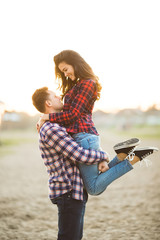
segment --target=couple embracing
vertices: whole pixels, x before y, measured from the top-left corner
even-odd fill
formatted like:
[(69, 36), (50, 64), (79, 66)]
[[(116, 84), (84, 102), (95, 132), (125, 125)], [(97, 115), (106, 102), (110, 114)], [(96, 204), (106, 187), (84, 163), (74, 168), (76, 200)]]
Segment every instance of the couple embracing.
[[(58, 240), (81, 240), (83, 236), (83, 228), (85, 209), (88, 198), (88, 194), (93, 195), (98, 195), (104, 192), (108, 185), (126, 173), (133, 169), (133, 165), (159, 149), (152, 147), (138, 148), (140, 140), (136, 138), (132, 138), (124, 142), (118, 143), (114, 146), (115, 156), (111, 161), (108, 154), (100, 149), (99, 136), (92, 120), (92, 111), (94, 106), (94, 102), (100, 98), (101, 85), (98, 78), (94, 73), (91, 67), (86, 62), (77, 52), (70, 50), (65, 50), (54, 56), (55, 70), (55, 74), (60, 83), (59, 87), (62, 92), (62, 97), (57, 96), (54, 92), (45, 87), (37, 89), (34, 93), (32, 97), (33, 104), (39, 112), (43, 113), (37, 125), (40, 137), (39, 142), (40, 151), (49, 175), (49, 196), (52, 203), (57, 205), (58, 211)], [(64, 104), (62, 102), (63, 98)]]

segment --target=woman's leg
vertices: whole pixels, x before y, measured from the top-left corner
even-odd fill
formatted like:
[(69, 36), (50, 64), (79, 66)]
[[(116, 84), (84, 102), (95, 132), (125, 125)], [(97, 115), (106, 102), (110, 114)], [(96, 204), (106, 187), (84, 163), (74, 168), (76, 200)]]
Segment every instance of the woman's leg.
[[(145, 157), (150, 155), (158, 151), (158, 148), (152, 147), (144, 147), (142, 148), (137, 148), (136, 151), (135, 149), (131, 155), (131, 161), (130, 161), (126, 159), (120, 162), (117, 157), (117, 156), (114, 159), (114, 164), (116, 161), (120, 163), (118, 164), (117, 164), (112, 167), (107, 171), (99, 175), (96, 180), (95, 185), (95, 189), (94, 196), (96, 192), (96, 194), (98, 194), (102, 193), (107, 187), (107, 186), (115, 180), (134, 168), (131, 166), (138, 162), (143, 160)], [(132, 158), (133, 156), (133, 160)], [(116, 159), (117, 158), (117, 161)]]
[[(104, 191), (110, 183), (122, 176), (126, 173), (133, 169), (133, 168), (130, 162), (127, 160), (119, 161), (116, 156), (109, 164), (110, 169), (103, 173), (101, 173), (99, 174), (98, 170), (97, 165), (93, 165), (79, 164), (79, 166), (82, 177), (85, 187), (87, 191), (90, 195), (98, 195)], [(115, 164), (110, 164), (110, 163), (114, 163)]]
[[(109, 167), (110, 169), (104, 173), (99, 174), (98, 165), (96, 164), (89, 165), (83, 164), (79, 164), (79, 167), (85, 187), (88, 193), (92, 195), (97, 195), (104, 191), (109, 184), (113, 181), (132, 169), (133, 168), (129, 162), (128, 161), (122, 164), (122, 160), (121, 162), (116, 156), (111, 162), (110, 160)], [(79, 134), (74, 134), (73, 137), (78, 144), (86, 149), (92, 149), (99, 150), (100, 148), (99, 140), (99, 136), (91, 134), (85, 133), (77, 133)], [(120, 164), (119, 169), (117, 166)], [(114, 169), (115, 165), (117, 167)], [(109, 172), (109, 174), (106, 173)]]
[(111, 168), (120, 163), (121, 162), (123, 162), (119, 160), (117, 156), (117, 154), (108, 164), (109, 168)]
[(115, 165), (105, 172), (100, 174), (99, 175), (96, 180), (95, 183), (94, 190), (94, 194), (92, 195), (98, 195), (104, 191), (107, 187), (110, 184), (115, 180), (122, 176), (134, 168), (128, 160), (124, 160)]
[[(87, 192), (89, 193), (94, 191), (95, 182), (97, 178), (99, 175), (98, 164), (86, 165), (88, 164), (79, 163), (78, 165), (80, 170), (84, 185)], [(75, 134), (72, 136), (77, 143), (82, 147), (86, 149), (89, 149), (100, 150), (100, 141), (99, 136), (93, 134), (85, 133), (77, 133), (79, 134)]]

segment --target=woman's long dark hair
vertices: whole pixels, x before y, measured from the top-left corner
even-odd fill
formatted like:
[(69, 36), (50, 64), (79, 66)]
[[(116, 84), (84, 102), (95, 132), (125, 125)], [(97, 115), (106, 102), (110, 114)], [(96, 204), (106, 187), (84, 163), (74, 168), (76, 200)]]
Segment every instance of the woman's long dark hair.
[[(62, 97), (64, 97), (67, 92), (77, 83), (78, 79), (91, 79), (95, 81), (97, 86), (97, 99), (101, 98), (100, 97), (101, 86), (99, 82), (99, 78), (95, 75), (92, 69), (86, 61), (76, 52), (72, 50), (65, 50), (54, 56), (55, 69), (55, 73), (56, 79), (60, 80), (59, 83), (59, 88), (62, 92)], [(74, 74), (76, 78), (76, 80), (72, 81), (69, 77), (68, 80), (67, 80), (63, 72), (62, 73), (58, 67), (61, 62), (65, 62), (67, 64), (72, 65), (72, 66), (74, 69)]]

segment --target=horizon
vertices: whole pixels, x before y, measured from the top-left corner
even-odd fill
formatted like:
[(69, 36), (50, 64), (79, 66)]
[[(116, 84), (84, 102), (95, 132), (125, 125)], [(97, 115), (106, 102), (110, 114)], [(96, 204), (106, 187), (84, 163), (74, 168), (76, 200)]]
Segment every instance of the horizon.
[[(102, 109), (98, 109), (98, 108), (93, 110), (93, 115), (95, 112), (99, 112), (98, 111), (103, 113), (110, 114), (116, 114), (122, 111), (127, 110), (141, 110), (139, 111), (146, 113), (144, 112), (148, 112), (151, 109), (153, 109), (157, 111), (160, 111), (160, 105), (156, 104), (154, 104), (145, 109), (143, 109), (140, 107), (139, 106), (134, 108), (124, 108), (118, 109), (111, 111), (106, 111)], [(19, 111), (14, 109), (6, 109), (5, 108), (4, 113), (13, 113), (22, 114), (20, 113), (24, 114), (22, 113), (29, 115), (27, 116), (33, 117), (41, 114), (43, 113), (37, 112), (39, 111), (35, 109), (35, 112), (34, 113), (30, 113), (22, 110)]]

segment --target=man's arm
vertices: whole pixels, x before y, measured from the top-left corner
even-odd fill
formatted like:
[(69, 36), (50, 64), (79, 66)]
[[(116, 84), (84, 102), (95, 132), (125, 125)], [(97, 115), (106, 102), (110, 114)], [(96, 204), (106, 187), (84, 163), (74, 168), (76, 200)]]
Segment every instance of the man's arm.
[(45, 133), (45, 140), (47, 144), (51, 147), (53, 147), (56, 151), (60, 153), (66, 158), (68, 158), (68, 160), (70, 160), (88, 164), (91, 164), (105, 160), (107, 161), (108, 159), (108, 154), (102, 151), (90, 150), (84, 149), (77, 144), (70, 136), (66, 131), (65, 128), (60, 127), (58, 124), (54, 125), (54, 126), (50, 123), (48, 123), (50, 126), (46, 132)]

